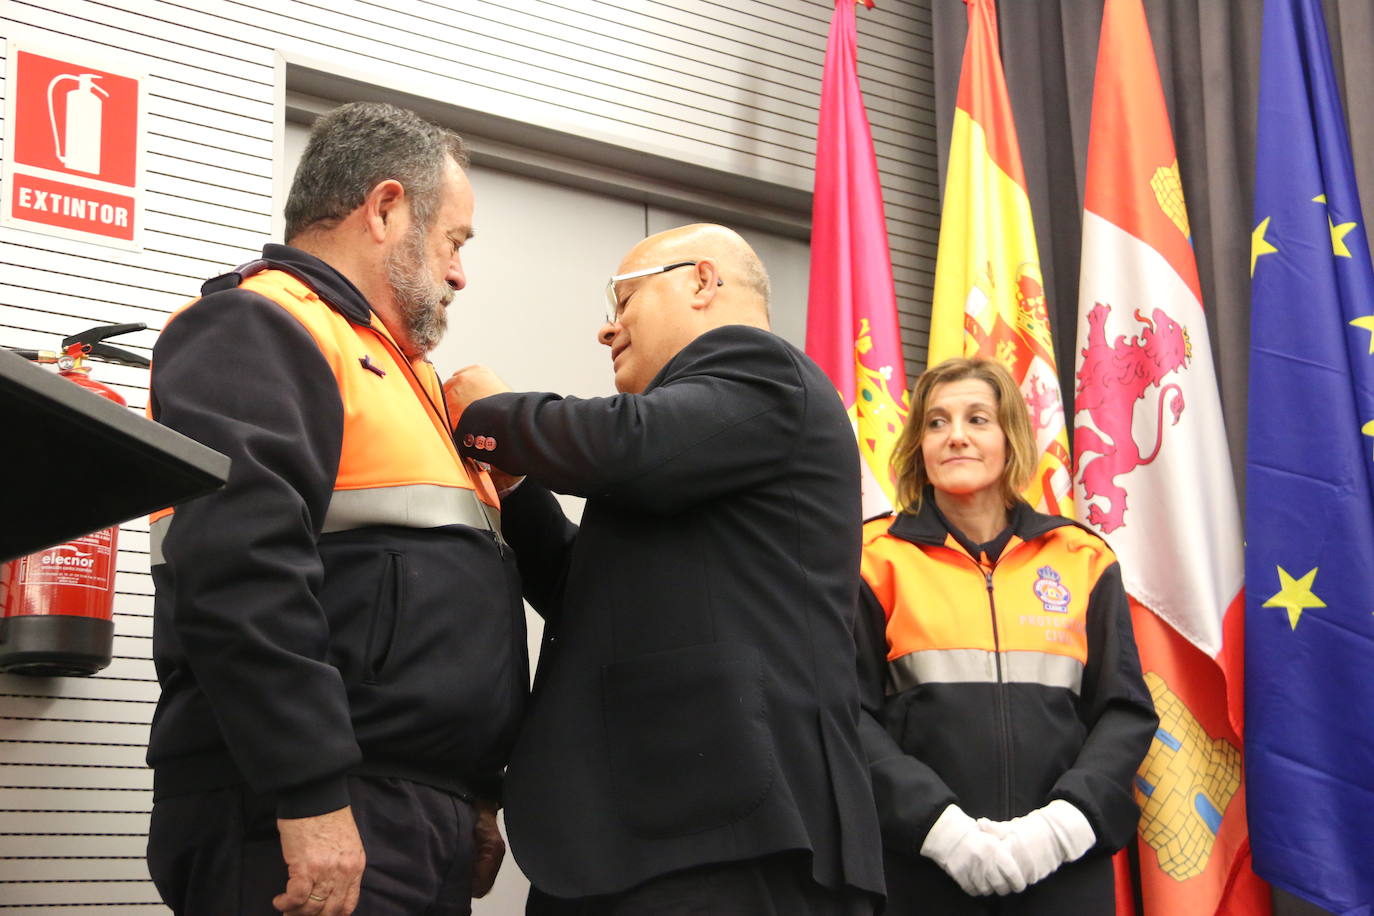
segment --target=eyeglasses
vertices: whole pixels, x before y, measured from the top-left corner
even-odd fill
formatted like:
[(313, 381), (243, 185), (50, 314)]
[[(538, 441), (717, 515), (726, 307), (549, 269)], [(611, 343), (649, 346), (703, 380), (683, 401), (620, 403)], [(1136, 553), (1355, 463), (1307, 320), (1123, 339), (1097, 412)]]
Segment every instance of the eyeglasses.
[(640, 278), (665, 272), (686, 266), (694, 266), (699, 262), (691, 260), (677, 262), (662, 266), (642, 269), (611, 277), (608, 281), (605, 289), (606, 307), (606, 322), (614, 324), (620, 319), (621, 305), (616, 292), (616, 284), (624, 280)]

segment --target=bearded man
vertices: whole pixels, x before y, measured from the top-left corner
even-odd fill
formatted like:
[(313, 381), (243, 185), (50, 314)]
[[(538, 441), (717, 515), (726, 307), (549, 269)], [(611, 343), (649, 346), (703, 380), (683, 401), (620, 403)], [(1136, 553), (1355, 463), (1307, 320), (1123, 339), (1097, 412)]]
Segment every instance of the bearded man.
[(315, 124), (286, 205), (287, 245), (266, 245), (260, 259), (205, 284), (201, 297), (173, 316), (154, 349), (150, 409), (153, 418), (232, 457), (230, 479), (222, 491), (154, 516), (151, 549), (156, 592), (153, 653), (162, 690), (147, 751), (155, 782), (148, 854), (150, 872), (169, 907), (189, 914), (350, 914), (460, 914), (489, 887), (504, 848), (495, 827), (493, 803), (529, 683), (522, 610), (515, 563), (490, 522), (496, 502), (488, 477), (454, 450), (439, 380), (425, 357), (444, 333), (446, 305), (466, 283), (459, 251), (471, 237), (474, 201), (462, 139), (393, 105), (354, 103), (335, 110)]

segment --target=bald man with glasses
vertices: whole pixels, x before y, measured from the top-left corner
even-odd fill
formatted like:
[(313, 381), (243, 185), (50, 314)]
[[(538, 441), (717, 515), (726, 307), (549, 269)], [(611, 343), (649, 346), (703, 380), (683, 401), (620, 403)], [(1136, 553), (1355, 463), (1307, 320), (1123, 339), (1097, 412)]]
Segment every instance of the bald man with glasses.
[[(505, 801), (512, 851), (533, 885), (528, 914), (869, 914), (883, 891), (878, 823), (858, 736), (859, 709), (851, 632), (860, 549), (859, 460), (851, 426), (834, 388), (810, 359), (768, 330), (768, 277), (757, 256), (739, 235), (719, 225), (691, 225), (652, 236), (632, 248), (607, 286), (608, 313), (596, 339), (610, 350), (618, 397), (579, 399), (544, 393), (514, 393), (482, 366), (460, 371), (446, 385), (461, 450), (522, 481), (502, 501), (504, 534), (517, 553), (527, 599), (545, 617), (546, 629), (532, 701), (507, 773)], [(553, 492), (587, 498), (580, 527), (565, 519)]]

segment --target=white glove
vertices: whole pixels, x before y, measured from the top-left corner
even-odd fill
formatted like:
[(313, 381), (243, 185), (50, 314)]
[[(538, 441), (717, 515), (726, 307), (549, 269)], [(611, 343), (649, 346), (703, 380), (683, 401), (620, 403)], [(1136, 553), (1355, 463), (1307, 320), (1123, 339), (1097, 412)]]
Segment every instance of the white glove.
[(1027, 884), (1037, 883), (1066, 863), (1078, 859), (1096, 843), (1096, 837), (1091, 825), (1079, 809), (1066, 800), (1056, 799), (1047, 805), (1007, 822), (999, 822), (981, 818), (976, 822), (981, 831), (1006, 843)]
[(956, 805), (948, 805), (941, 814), (925, 838), (919, 853), (931, 859), (956, 881), (964, 892), (972, 896), (981, 896), (994, 893), (1003, 895), (1024, 890), (1027, 883), (1006, 842), (978, 828), (978, 824)]

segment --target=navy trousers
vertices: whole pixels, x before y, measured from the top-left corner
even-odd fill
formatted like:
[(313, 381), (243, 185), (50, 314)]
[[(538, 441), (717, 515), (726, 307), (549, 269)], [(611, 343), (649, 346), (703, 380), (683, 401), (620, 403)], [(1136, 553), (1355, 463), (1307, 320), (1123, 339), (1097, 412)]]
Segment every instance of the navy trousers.
[(620, 894), (571, 900), (553, 897), (532, 887), (526, 910), (527, 916), (870, 916), (877, 911), (875, 897), (853, 888), (831, 889), (815, 883), (807, 854), (789, 853), (748, 861), (699, 867), (656, 878)]
[(1114, 875), (1110, 855), (1093, 854), (1063, 866), (1040, 882), (1020, 893), (1003, 896), (968, 896), (957, 883), (931, 860), (920, 856), (905, 856), (888, 852), (884, 859), (888, 896), (886, 916), (1046, 916), (1113, 916), (1115, 909)]
[[(263, 916), (277, 913), (270, 901), (285, 890), (287, 879), (272, 801), (239, 785), (218, 790), (160, 800), (153, 805), (148, 844), (148, 868), (164, 902), (176, 913), (191, 916)], [(357, 913), (369, 916), (461, 916), (469, 914), (476, 814), (471, 804), (442, 790), (396, 778), (350, 777), (351, 808), (365, 848), (366, 864)]]

